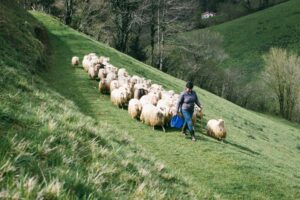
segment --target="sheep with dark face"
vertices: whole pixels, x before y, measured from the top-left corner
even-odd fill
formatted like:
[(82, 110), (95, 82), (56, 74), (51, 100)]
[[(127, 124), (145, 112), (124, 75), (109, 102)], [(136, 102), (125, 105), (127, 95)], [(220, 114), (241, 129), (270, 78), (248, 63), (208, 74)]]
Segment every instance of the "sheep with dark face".
[(106, 78), (107, 74), (107, 70), (102, 68), (100, 70), (99, 68), (98, 77), (100, 80), (101, 80)]
[(135, 89), (134, 92), (134, 97), (135, 99), (139, 99), (143, 96), (148, 94), (148, 90), (147, 90), (144, 88), (137, 88), (139, 89)]
[(79, 61), (80, 63), (79, 58), (80, 57), (74, 56), (73, 56), (71, 62), (73, 66), (75, 66), (79, 65)]

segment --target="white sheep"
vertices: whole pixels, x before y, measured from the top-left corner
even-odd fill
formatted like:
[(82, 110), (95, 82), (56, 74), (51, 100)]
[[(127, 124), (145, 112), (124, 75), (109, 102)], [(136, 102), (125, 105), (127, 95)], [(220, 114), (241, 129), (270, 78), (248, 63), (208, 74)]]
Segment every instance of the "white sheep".
[(91, 66), (90, 66), (88, 70), (88, 74), (90, 78), (90, 79), (94, 79), (99, 76), (98, 75), (101, 65), (100, 67), (100, 64), (96, 64)]
[(73, 56), (71, 62), (73, 66), (78, 65), (79, 65), (79, 61), (80, 63), (79, 58), (80, 57), (74, 56)]
[(112, 82), (111, 80), (110, 87), (110, 92), (111, 92), (116, 89), (120, 87), (119, 82), (117, 80), (113, 80)]
[(128, 103), (127, 99), (126, 92), (120, 89), (116, 89), (112, 91), (110, 98), (111, 98), (111, 102), (115, 105), (118, 106), (118, 107), (123, 109), (126, 105), (127, 101)]
[(116, 74), (112, 72), (109, 72), (106, 77), (108, 79), (112, 81), (112, 80), (116, 80), (117, 78)]
[(109, 94), (110, 90), (110, 81), (106, 79), (101, 79), (99, 83), (99, 88), (98, 86), (99, 91), (103, 94)]
[(139, 100), (135, 99), (131, 99), (128, 104), (128, 112), (131, 117), (133, 118), (131, 119), (138, 118), (139, 118), (142, 110), (142, 106)]
[(226, 130), (224, 126), (224, 121), (225, 120), (221, 119), (218, 120), (212, 119), (207, 122), (207, 133), (208, 135), (218, 139), (221, 140), (226, 138)]
[(165, 115), (164, 111), (157, 107), (151, 104), (145, 104), (147, 105), (143, 106), (140, 118), (142, 122), (153, 127), (153, 131), (155, 128), (155, 126), (161, 126), (164, 132), (165, 132), (165, 127), (164, 129), (165, 121)]
[(192, 119), (193, 125), (195, 125), (197, 121), (197, 117), (198, 118), (202, 119), (203, 117), (203, 108), (201, 107), (200, 109), (197, 105), (196, 107), (195, 105), (193, 114)]
[(140, 100), (140, 101), (143, 107), (144, 106), (147, 104), (149, 104), (156, 105), (158, 101), (158, 98), (156, 96), (149, 94), (142, 96)]
[(128, 73), (126, 70), (127, 69), (121, 68), (118, 70), (118, 77), (128, 77), (129, 74)]
[(89, 54), (84, 56), (84, 58), (82, 62), (82, 65), (86, 72), (87, 71), (88, 71), (90, 66), (92, 66), (100, 63), (98, 63), (99, 61), (97, 60), (99, 60), (96, 54), (95, 53), (91, 53)]

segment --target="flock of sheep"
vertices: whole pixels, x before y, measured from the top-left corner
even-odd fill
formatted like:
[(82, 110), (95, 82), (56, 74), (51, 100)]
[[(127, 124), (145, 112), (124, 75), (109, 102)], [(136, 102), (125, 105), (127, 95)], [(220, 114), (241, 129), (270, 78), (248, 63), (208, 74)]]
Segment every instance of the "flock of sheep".
[[(110, 94), (111, 103), (123, 109), (128, 106), (128, 114), (134, 119), (139, 119), (144, 123), (153, 127), (153, 131), (156, 126), (161, 126), (165, 133), (165, 128), (169, 123), (172, 117), (177, 114), (176, 111), (176, 107), (179, 96), (172, 90), (166, 91), (161, 85), (152, 83), (152, 81), (135, 75), (131, 76), (129, 74), (124, 68), (118, 68), (109, 63), (110, 59), (107, 57), (102, 56), (98, 57), (94, 52), (84, 56), (82, 66), (91, 79), (95, 79), (99, 80), (99, 91), (103, 94)], [(208, 132), (209, 135), (216, 138), (221, 139), (226, 138), (226, 131), (224, 127), (224, 120), (209, 120), (207, 124)], [(195, 106), (195, 109), (192, 120), (195, 125), (197, 118), (203, 118), (203, 113), (201, 108)], [(71, 61), (73, 66), (79, 65), (79, 57), (74, 56)]]

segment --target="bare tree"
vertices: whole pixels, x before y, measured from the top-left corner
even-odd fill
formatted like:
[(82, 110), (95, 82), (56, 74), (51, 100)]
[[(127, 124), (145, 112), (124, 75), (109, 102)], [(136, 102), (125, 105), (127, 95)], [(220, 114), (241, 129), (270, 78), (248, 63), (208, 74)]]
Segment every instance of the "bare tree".
[(296, 103), (299, 97), (300, 87), (299, 88), (300, 82), (300, 59), (298, 55), (293, 53), (290, 53), (285, 50), (277, 48), (271, 48), (269, 53), (263, 57), (265, 61), (266, 66), (264, 74), (265, 79), (270, 88), (275, 92), (278, 100), (280, 113), (285, 119), (292, 120), (292, 114), (294, 110)]
[(115, 45), (117, 49), (123, 52), (127, 52), (128, 41), (134, 24), (137, 23), (138, 18), (137, 17), (136, 13), (140, 7), (142, 0), (110, 0), (112, 13), (114, 14), (114, 18), (115, 32), (114, 39)]
[(183, 27), (179, 28), (178, 21), (180, 17), (180, 13), (184, 11), (191, 10), (194, 6), (195, 8), (196, 1), (193, 0), (189, 2), (189, 3), (176, 0), (158, 0), (157, 7), (157, 26), (156, 30), (157, 38), (157, 62), (158, 68), (162, 71), (163, 69), (163, 65), (165, 57), (165, 50), (166, 40), (167, 36), (173, 33), (177, 33), (180, 31), (178, 30), (183, 30)]
[(74, 4), (73, 0), (65, 0), (65, 8), (64, 17), (64, 21), (66, 25), (70, 25), (72, 21), (73, 9), (73, 2)]

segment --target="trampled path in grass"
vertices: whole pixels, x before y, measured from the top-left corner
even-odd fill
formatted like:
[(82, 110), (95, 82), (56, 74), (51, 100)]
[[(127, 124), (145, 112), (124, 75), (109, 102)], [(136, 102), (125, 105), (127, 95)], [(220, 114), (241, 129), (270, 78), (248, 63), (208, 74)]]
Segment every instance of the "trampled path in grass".
[[(191, 179), (194, 189), (199, 192), (199, 198), (206, 194), (208, 198), (235, 199), (295, 199), (300, 198), (300, 126), (279, 119), (270, 117), (243, 109), (227, 101), (198, 88), (195, 89), (204, 106), (204, 122), (198, 122), (196, 133), (198, 137), (198, 141), (194, 143), (188, 138), (183, 137), (176, 131), (168, 129), (167, 133), (163, 133), (160, 129), (154, 131), (149, 127), (136, 120), (130, 118), (126, 110), (122, 110), (112, 105), (107, 95), (101, 95), (97, 89), (98, 85), (97, 81), (89, 80), (88, 76), (81, 67), (73, 68), (70, 64), (71, 56), (76, 55), (82, 59), (83, 55), (91, 52), (110, 57), (111, 63), (118, 67), (125, 67), (130, 74), (135, 74), (143, 76), (163, 85), (166, 89), (172, 89), (179, 93), (184, 87), (184, 82), (152, 68), (89, 38), (65, 26), (54, 19), (44, 14), (34, 12), (33, 15), (45, 25), (49, 31), (51, 48), (51, 53), (49, 57), (49, 68), (42, 75), (51, 87), (67, 98), (75, 102), (82, 112), (93, 117), (97, 120), (111, 124), (132, 136), (137, 144), (143, 147), (156, 157), (181, 174)], [(228, 137), (224, 143), (220, 142), (205, 135), (204, 124), (210, 118), (223, 118), (228, 132)]]

